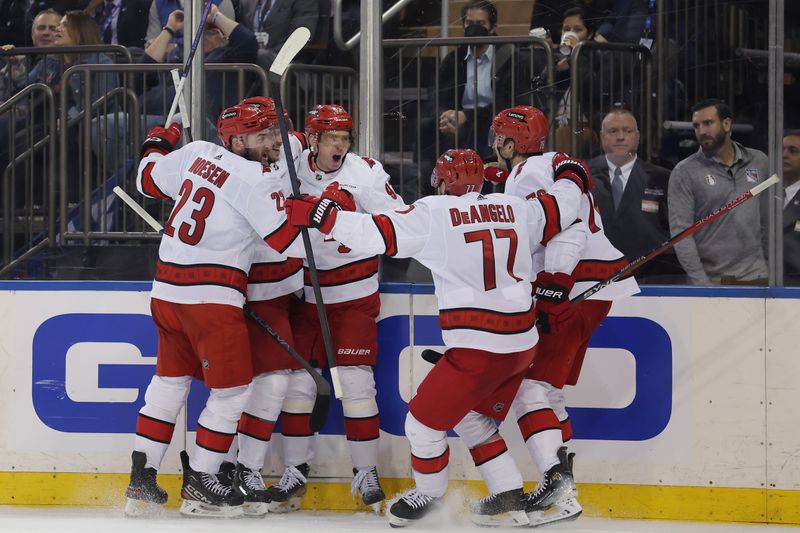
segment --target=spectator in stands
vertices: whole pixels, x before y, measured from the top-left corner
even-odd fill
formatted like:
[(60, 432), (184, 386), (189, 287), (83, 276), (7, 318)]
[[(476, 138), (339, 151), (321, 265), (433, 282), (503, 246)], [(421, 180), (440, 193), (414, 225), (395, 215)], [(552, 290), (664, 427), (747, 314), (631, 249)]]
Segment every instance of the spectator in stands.
[[(589, 161), (588, 165), (594, 180), (593, 195), (600, 212), (605, 232), (611, 243), (631, 260), (644, 255), (670, 237), (667, 198), (669, 171), (638, 158), (640, 135), (636, 119), (630, 110), (618, 106), (606, 114), (602, 122), (600, 137), (604, 154)], [(674, 253), (671, 249), (657, 257), (636, 271), (637, 281), (652, 283), (683, 282), (685, 277)]]
[[(452, 146), (475, 149), (482, 157), (490, 155), (488, 143), (488, 134), (492, 119), (498, 110), (510, 107), (525, 89), (523, 83), (529, 83), (530, 76), (516, 75), (517, 86), (512, 85), (512, 72), (515, 66), (512, 60), (513, 45), (508, 44), (497, 47), (493, 45), (462, 46), (445, 57), (439, 67), (438, 108), (438, 128), (443, 140), (440, 151)], [(495, 36), (498, 16), (496, 6), (490, 0), (470, 0), (462, 7), (461, 14), (465, 37)], [(428, 90), (433, 94), (434, 86)]]
[[(764, 152), (746, 147), (731, 139), (732, 115), (730, 107), (720, 100), (710, 99), (696, 103), (692, 110), (692, 122), (696, 137), (701, 146), (697, 152), (680, 162), (671, 173), (668, 200), (671, 233), (676, 234), (764, 180), (768, 178), (768, 161)], [(676, 245), (676, 253), (691, 283), (697, 285), (722, 284), (764, 284), (767, 277), (766, 257), (768, 212), (767, 203), (769, 195), (765, 194), (756, 199), (745, 203)]]
[[(27, 77), (31, 58), (27, 56), (3, 56), (7, 61), (0, 71), (0, 104), (27, 85)], [(34, 47), (49, 47), (54, 45), (62, 15), (51, 9), (46, 9), (35, 16), (31, 29), (31, 39)], [(3, 51), (9, 51), (15, 48), (14, 44), (7, 44), (0, 47)]]
[[(32, 21), (37, 14), (48, 9), (51, 9), (61, 14), (75, 10), (81, 10), (86, 7), (88, 0), (30, 0), (30, 2), (25, 1), (27, 6), (26, 21)], [(31, 42), (26, 41), (26, 46)]]
[[(60, 83), (61, 75), (66, 68), (78, 64), (108, 64), (112, 63), (111, 59), (104, 54), (94, 53), (78, 54), (77, 53), (63, 54), (63, 58), (56, 55), (49, 55), (33, 67), (28, 78), (29, 83), (41, 82), (50, 86), (57, 92), (61, 90)], [(69, 11), (62, 17), (53, 47), (70, 46), (95, 45), (102, 44), (98, 25), (89, 15), (82, 11)], [(68, 79), (67, 91), (68, 115), (70, 119), (83, 109), (84, 99), (82, 95), (83, 76), (75, 75)], [(95, 101), (117, 86), (117, 77), (113, 74), (96, 74), (92, 77), (91, 96), (91, 101)]]
[(90, 0), (88, 5), (85, 9), (87, 13), (95, 19), (99, 26), (102, 40), (106, 44), (117, 44), (127, 47), (136, 47), (143, 48), (145, 43), (145, 37), (148, 27), (148, 14), (153, 0)]
[(783, 183), (785, 190), (783, 218), (784, 280), (784, 285), (800, 285), (800, 129), (786, 131), (783, 140)]
[[(146, 39), (148, 44), (160, 34), (167, 25), (170, 14), (177, 10), (183, 10), (184, 0), (152, 0), (149, 12)], [(231, 0), (213, 0), (213, 2), (224, 15), (230, 19), (237, 20), (234, 6)], [(183, 45), (183, 35), (182, 31), (171, 37), (171, 43), (174, 45)]]
[(618, 14), (627, 12), (626, 5), (631, 4), (644, 4), (646, 9), (646, 0), (535, 0), (531, 21), (531, 28), (544, 27), (553, 43), (560, 43), (564, 13), (569, 9), (579, 7), (584, 11), (587, 21), (599, 30), (592, 37), (600, 42), (621, 40), (616, 36), (612, 37), (613, 29), (617, 20)]
[[(256, 62), (257, 44), (255, 36), (248, 28), (223, 14), (216, 5), (212, 5), (207, 20), (207, 26), (203, 33), (203, 51), (206, 63), (252, 63)], [(206, 74), (206, 113), (213, 124), (222, 110), (238, 102), (237, 75), (211, 72)], [(175, 11), (165, 27), (146, 49), (142, 59), (142, 63), (154, 63), (169, 62), (182, 63), (182, 51), (179, 47), (168, 53), (171, 37), (184, 29), (183, 11)], [(174, 88), (170, 78), (161, 76), (159, 80), (168, 82), (165, 87), (161, 84), (148, 90), (146, 96), (148, 113), (166, 115), (174, 95)]]
[(237, 12), (239, 16), (238, 20), (254, 32), (259, 43), (258, 64), (266, 70), (270, 67), (276, 55), (288, 37), (297, 28), (303, 26), (308, 28), (314, 36), (319, 17), (319, 0), (240, 0)]

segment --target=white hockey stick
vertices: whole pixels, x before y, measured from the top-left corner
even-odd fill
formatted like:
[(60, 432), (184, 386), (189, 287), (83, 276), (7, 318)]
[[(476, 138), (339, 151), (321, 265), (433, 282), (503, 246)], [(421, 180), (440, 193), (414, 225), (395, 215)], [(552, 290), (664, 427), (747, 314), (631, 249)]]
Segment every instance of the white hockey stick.
[[(323, 377), (278, 334), (275, 330), (250, 308), (245, 304), (243, 309), (246, 316), (253, 320), (262, 330), (270, 336), (297, 362), (310, 374), (316, 385), (317, 393), (310, 418), (310, 427), (313, 432), (319, 432), (326, 422), (330, 399), (330, 387)], [(156, 231), (163, 235), (163, 227), (122, 189), (117, 185), (112, 191), (140, 216)]]
[[(285, 117), (282, 112), (283, 106), (280, 93), (280, 81), (286, 69), (294, 58), (310, 39), (311, 33), (306, 27), (299, 27), (291, 34), (278, 53), (270, 68), (270, 78), (277, 85), (274, 98), (283, 145), (287, 162), (294, 161)], [(342, 397), (341, 381), (333, 352), (333, 346), (326, 312), (324, 306), (315, 261), (307, 228), (302, 228), (301, 232), (313, 290), (316, 302), (326, 356), (333, 384), (334, 394), (338, 400)], [(293, 195), (299, 198), (300, 192), (295, 167), (290, 162), (287, 166), (289, 172)]]

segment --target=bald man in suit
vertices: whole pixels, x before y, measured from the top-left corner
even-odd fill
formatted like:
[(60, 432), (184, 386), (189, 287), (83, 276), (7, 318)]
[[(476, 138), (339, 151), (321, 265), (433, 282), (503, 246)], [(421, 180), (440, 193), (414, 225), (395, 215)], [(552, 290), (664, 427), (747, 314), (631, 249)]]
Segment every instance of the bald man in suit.
[[(613, 245), (623, 252), (629, 261), (644, 255), (670, 237), (667, 203), (667, 193), (670, 171), (639, 159), (637, 153), (640, 136), (636, 120), (629, 110), (622, 108), (613, 108), (603, 119), (600, 135), (604, 154), (590, 160), (588, 165), (594, 179), (593, 194), (604, 224), (605, 233)], [(685, 283), (685, 275), (677, 260), (673, 250), (668, 250), (637, 270), (634, 275), (640, 283)]]
[(783, 217), (784, 259), (784, 285), (800, 286), (800, 129), (786, 131), (783, 140), (783, 182), (785, 194)]

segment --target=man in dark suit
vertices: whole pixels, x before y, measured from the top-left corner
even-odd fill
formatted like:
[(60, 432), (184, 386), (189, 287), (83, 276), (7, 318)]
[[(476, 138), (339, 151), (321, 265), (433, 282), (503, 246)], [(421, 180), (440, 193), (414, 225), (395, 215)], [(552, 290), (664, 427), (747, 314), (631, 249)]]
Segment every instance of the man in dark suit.
[[(644, 255), (670, 237), (667, 198), (669, 171), (645, 161), (639, 160), (637, 154), (640, 137), (636, 120), (629, 110), (622, 108), (614, 108), (603, 119), (600, 135), (604, 154), (589, 161), (589, 168), (594, 178), (593, 194), (600, 212), (606, 234), (611, 242), (631, 260)], [(682, 283), (686, 280), (673, 250), (668, 250), (636, 271), (635, 276), (639, 282), (654, 283)]]
[(786, 131), (783, 140), (783, 182), (785, 193), (783, 217), (784, 237), (784, 285), (800, 285), (800, 129)]
[(127, 47), (135, 47), (144, 48), (146, 35), (148, 27), (148, 17), (151, 6), (153, 0), (91, 0), (84, 10), (97, 21), (100, 30), (101, 38), (105, 44), (117, 44)]
[(317, 27), (319, 16), (319, 0), (241, 0), (237, 6), (237, 20), (254, 32), (259, 43), (258, 64), (268, 70), (281, 47), (294, 30), (301, 26), (308, 28), (313, 36)]

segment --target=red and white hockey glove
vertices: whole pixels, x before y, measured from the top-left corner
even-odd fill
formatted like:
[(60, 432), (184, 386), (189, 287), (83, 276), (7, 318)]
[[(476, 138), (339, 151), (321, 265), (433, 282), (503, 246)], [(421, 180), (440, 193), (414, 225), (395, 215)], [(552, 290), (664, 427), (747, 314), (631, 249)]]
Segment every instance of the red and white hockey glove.
[(574, 284), (574, 278), (570, 275), (559, 272), (555, 273), (541, 272), (534, 283), (534, 290), (537, 321), (541, 331), (546, 334), (557, 334), (562, 331), (566, 324), (575, 312), (574, 308), (569, 299), (569, 294)]
[(496, 166), (490, 164), (484, 167), (484, 178), (488, 181), (494, 183), (502, 184), (506, 182), (510, 174), (507, 171), (503, 170)]
[(142, 145), (141, 156), (143, 157), (152, 153), (159, 153), (165, 155), (175, 150), (181, 138), (182, 132), (182, 128), (179, 123), (174, 122), (167, 127), (157, 126), (149, 131)]
[(316, 228), (322, 233), (327, 234), (331, 232), (335, 223), (336, 217), (341, 208), (335, 201), (329, 198), (317, 198), (313, 196), (306, 196), (302, 198), (290, 197), (286, 199), (285, 208), (289, 223), (297, 227), (305, 227)]
[(348, 190), (340, 189), (338, 181), (332, 181), (323, 192), (320, 198), (323, 199), (328, 198), (334, 201), (342, 210), (349, 211), (356, 211), (356, 203), (352, 194)]
[(590, 191), (593, 187), (593, 182), (590, 171), (584, 162), (578, 158), (574, 158), (562, 152), (558, 152), (553, 158), (552, 162), (552, 166), (554, 174), (554, 181), (562, 179), (568, 179), (574, 183), (585, 193)]

